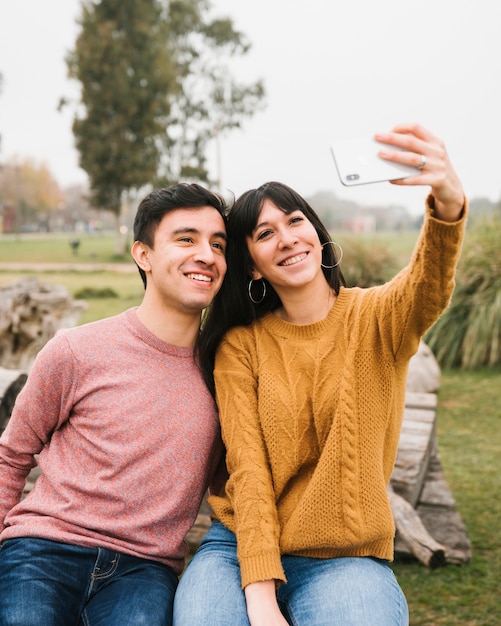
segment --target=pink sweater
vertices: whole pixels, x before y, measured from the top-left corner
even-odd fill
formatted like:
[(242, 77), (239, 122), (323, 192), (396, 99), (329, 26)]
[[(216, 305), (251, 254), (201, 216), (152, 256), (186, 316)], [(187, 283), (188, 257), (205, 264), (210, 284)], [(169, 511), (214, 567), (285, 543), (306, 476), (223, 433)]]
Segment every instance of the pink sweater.
[[(219, 426), (214, 404), (194, 361), (192, 349), (165, 344), (139, 322), (134, 308), (117, 316), (58, 333), (39, 354), (24, 388), (19, 395), (11, 419), (0, 441), (0, 541), (16, 537), (36, 537), (89, 547), (98, 546), (166, 563), (178, 573), (182, 570), (187, 549), (184, 538), (196, 518), (203, 495), (222, 455)], [(33, 455), (37, 455), (41, 474), (29, 496), (19, 502), (27, 475), (36, 462)]]

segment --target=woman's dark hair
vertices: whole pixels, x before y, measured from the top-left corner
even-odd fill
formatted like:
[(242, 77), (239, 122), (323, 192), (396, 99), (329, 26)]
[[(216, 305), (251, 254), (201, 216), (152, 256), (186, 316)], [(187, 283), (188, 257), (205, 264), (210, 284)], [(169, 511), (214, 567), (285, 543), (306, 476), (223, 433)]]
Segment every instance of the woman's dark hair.
[[(234, 326), (247, 325), (281, 306), (280, 298), (271, 285), (266, 281), (266, 294), (262, 301), (256, 304), (251, 301), (248, 292), (253, 263), (247, 247), (246, 238), (252, 235), (265, 200), (269, 200), (287, 215), (299, 209), (316, 229), (321, 245), (331, 241), (330, 235), (318, 216), (308, 203), (296, 192), (284, 184), (277, 182), (268, 182), (256, 189), (250, 190), (239, 197), (229, 212), (227, 224), (228, 243), (226, 256), (227, 264), (227, 273), (220, 290), (204, 317), (202, 331), (199, 343), (199, 358), (205, 380), (210, 390), (214, 393), (213, 367), (217, 348), (225, 333)], [(321, 267), (327, 281), (337, 295), (345, 281), (337, 262), (334, 246), (328, 245), (323, 247), (322, 264), (329, 267)]]

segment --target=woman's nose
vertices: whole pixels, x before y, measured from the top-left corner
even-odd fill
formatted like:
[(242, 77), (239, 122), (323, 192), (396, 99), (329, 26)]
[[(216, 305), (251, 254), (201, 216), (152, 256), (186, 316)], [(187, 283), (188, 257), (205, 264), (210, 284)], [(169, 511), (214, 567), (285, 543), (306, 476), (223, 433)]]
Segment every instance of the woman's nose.
[(296, 242), (297, 244), (297, 237), (292, 234), (293, 233), (287, 232), (283, 232), (285, 233), (281, 233), (279, 241), (279, 246), (283, 248), (286, 247), (292, 247)]

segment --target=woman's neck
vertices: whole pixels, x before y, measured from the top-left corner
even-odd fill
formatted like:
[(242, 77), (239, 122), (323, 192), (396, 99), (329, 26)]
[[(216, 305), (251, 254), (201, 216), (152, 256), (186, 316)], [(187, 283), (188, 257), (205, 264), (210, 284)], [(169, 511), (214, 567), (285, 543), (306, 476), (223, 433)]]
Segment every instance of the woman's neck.
[(325, 282), (325, 287), (314, 291), (308, 290), (295, 290), (288, 293), (279, 294), (282, 302), (282, 306), (275, 310), (274, 314), (287, 322), (297, 324), (311, 324), (325, 319), (335, 302), (337, 296), (329, 285)]

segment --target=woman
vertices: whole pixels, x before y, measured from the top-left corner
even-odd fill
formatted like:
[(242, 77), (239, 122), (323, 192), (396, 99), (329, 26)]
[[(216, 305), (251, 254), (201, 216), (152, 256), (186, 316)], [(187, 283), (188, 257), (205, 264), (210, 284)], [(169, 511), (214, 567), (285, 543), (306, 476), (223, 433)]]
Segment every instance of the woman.
[(209, 499), (214, 513), (213, 525), (181, 581), (175, 600), (175, 625), (319, 626), (328, 624), (378, 626), (409, 624), (406, 600), (387, 563), (393, 558), (394, 523), (386, 491), (395, 460), (403, 411), (408, 363), (426, 330), (435, 322), (450, 300), (464, 229), (466, 199), (441, 141), (419, 125), (401, 125), (375, 139), (389, 145), (378, 154), (384, 159), (421, 168), (419, 175), (393, 182), (400, 185), (430, 185), (425, 222), (410, 264), (387, 284), (371, 289), (346, 288), (339, 266), (340, 252), (314, 212), (299, 194), (279, 183), (269, 183), (240, 197), (229, 214), (228, 274), (205, 327), (204, 366), (209, 380), (212, 370), (211, 357), (219, 344), (214, 369), (215, 387), (230, 476), (222, 493)]

